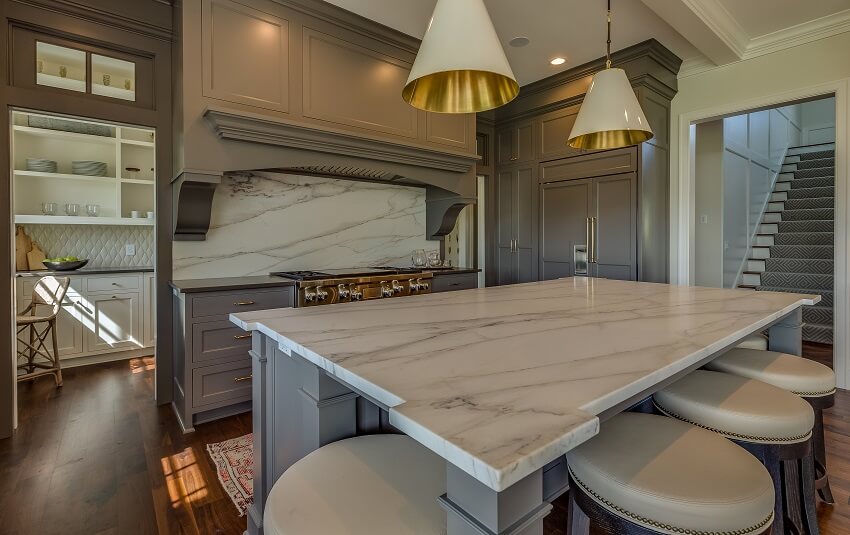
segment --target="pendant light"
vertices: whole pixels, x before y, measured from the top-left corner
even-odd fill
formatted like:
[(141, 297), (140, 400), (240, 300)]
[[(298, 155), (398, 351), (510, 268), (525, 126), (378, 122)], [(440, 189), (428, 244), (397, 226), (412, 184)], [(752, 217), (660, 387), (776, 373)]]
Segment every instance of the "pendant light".
[(511, 69), (485, 6), (483, 0), (438, 0), (406, 85), (402, 93), (403, 99), (414, 107), (428, 111), (447, 113), (473, 113), (499, 107), (513, 100), (519, 92), (519, 85)]
[(611, 68), (611, 0), (608, 0), (607, 26), (608, 30), (606, 61), (606, 68), (594, 75), (587, 93), (582, 104), (568, 141), (571, 147), (581, 149), (611, 149), (635, 145), (651, 139), (654, 135), (624, 71), (618, 68)]

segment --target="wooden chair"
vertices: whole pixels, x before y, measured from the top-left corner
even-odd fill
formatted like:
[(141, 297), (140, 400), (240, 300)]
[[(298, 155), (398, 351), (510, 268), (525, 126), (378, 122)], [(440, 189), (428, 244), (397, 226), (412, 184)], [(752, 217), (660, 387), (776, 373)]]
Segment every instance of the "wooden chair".
[[(66, 277), (44, 276), (34, 285), (30, 304), (22, 311), (16, 315), (17, 335), (18, 344), (17, 349), (18, 370), (17, 381), (31, 380), (42, 375), (53, 374), (57, 386), (62, 386), (62, 379), (57, 340), (56, 325), (57, 317), (61, 309), (61, 305), (70, 284), (70, 279)], [(52, 342), (52, 353), (48, 347), (48, 335)]]

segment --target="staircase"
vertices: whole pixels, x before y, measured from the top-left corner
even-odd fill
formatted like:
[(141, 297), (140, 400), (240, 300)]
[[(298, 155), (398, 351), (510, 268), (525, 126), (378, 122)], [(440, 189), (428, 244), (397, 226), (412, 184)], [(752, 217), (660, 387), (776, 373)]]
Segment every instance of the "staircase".
[(751, 255), (747, 262), (740, 287), (763, 291), (796, 292), (822, 295), (822, 300), (817, 306), (803, 307), (803, 340), (831, 344), (833, 340), (834, 209), (834, 143), (814, 146), (789, 148), (753, 245)]

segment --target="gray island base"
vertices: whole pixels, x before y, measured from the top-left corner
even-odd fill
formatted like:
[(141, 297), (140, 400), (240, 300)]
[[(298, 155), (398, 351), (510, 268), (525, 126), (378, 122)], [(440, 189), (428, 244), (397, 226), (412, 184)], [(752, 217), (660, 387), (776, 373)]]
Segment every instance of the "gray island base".
[(254, 503), (249, 510), (249, 534), (262, 534), (262, 514), (270, 488), (289, 466), (324, 444), (363, 433), (404, 432), (447, 460), (447, 493), (435, 497), (446, 511), (449, 535), (542, 534), (543, 519), (551, 509), (550, 501), (568, 488), (563, 454), (597, 434), (603, 422), (719, 355), (750, 334), (769, 329), (771, 349), (799, 355), (801, 351), (801, 306), (818, 303), (820, 296), (691, 287), (585, 278), (566, 279), (316, 308), (264, 310), (231, 315), (231, 321), (252, 333), (254, 456)]

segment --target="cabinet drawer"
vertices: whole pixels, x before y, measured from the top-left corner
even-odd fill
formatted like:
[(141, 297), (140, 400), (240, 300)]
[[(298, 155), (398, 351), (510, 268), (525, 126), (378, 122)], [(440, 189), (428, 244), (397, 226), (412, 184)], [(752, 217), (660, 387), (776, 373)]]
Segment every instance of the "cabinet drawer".
[(270, 290), (247, 292), (218, 293), (198, 296), (192, 298), (192, 317), (196, 318), (220, 315), (226, 315), (231, 313), (258, 310), (279, 308), (292, 306), (291, 291), (290, 287)]
[(137, 275), (122, 275), (123, 276), (87, 277), (86, 283), (88, 292), (109, 292), (125, 290), (140, 290), (140, 277)]
[(240, 359), (248, 357), (248, 352), (251, 347), (251, 333), (240, 329), (228, 320), (192, 324), (192, 362), (199, 363), (223, 358)]
[(192, 403), (194, 407), (204, 406), (224, 402), (235, 403), (251, 399), (251, 360), (247, 357), (242, 361), (199, 368), (193, 370), (193, 386)]
[(477, 288), (478, 273), (462, 273), (464, 274), (440, 275), (433, 277), (432, 282), (432, 292), (440, 292), (461, 290)]

